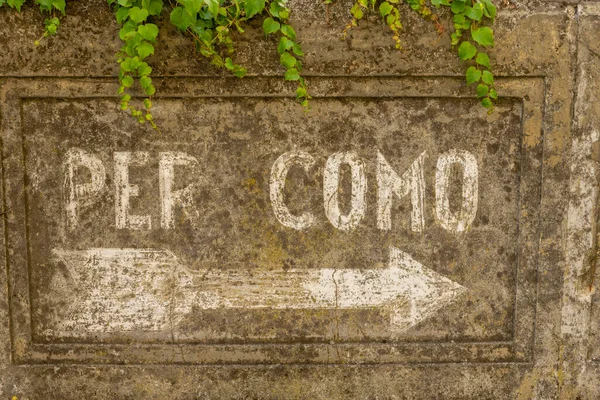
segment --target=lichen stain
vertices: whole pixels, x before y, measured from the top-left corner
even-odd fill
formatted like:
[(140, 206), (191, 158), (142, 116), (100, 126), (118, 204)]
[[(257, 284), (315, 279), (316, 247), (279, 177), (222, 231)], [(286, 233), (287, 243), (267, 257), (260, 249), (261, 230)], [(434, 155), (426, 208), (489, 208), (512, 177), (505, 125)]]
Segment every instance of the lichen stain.
[(526, 374), (521, 383), (517, 391), (517, 400), (529, 400), (534, 398), (534, 391), (541, 376), (541, 371), (537, 368), (536, 368)]
[(25, 339), (21, 337), (17, 337), (15, 341), (14, 346), (15, 351), (15, 355), (17, 358), (21, 358), (25, 355), (27, 348), (27, 343)]

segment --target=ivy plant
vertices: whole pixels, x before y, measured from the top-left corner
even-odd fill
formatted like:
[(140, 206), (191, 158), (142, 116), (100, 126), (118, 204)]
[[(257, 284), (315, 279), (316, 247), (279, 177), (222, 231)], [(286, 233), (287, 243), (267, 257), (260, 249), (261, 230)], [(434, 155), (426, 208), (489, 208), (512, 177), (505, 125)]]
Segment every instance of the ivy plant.
[[(449, 8), (453, 16), (454, 31), (451, 35), (451, 45), (457, 49), (458, 57), (468, 64), (465, 74), (467, 85), (475, 85), (476, 94), (482, 104), (491, 114), (494, 102), (498, 97), (494, 85), (494, 80), (489, 57), (485, 50), (494, 46), (494, 34), (492, 28), (485, 23), (493, 24), (497, 11), (495, 6), (491, 0), (431, 0), (429, 6), (426, 0), (406, 0), (407, 4), (424, 19), (432, 21), (439, 33), (444, 32), (444, 28), (439, 22), (439, 16), (433, 12), (431, 7), (438, 9), (445, 7)], [(352, 27), (358, 26), (358, 21), (362, 19), (369, 10), (377, 10), (392, 33), (396, 48), (401, 50), (401, 44), (399, 32), (402, 27), (398, 5), (401, 0), (357, 0), (353, 5), (350, 11), (352, 18), (343, 31), (344, 37)], [(333, 0), (324, 0), (329, 3)]]
[[(167, 15), (170, 22), (183, 33), (191, 38), (199, 54), (208, 59), (217, 67), (226, 69), (236, 76), (242, 78), (248, 73), (245, 67), (235, 62), (235, 37), (244, 33), (246, 24), (252, 20), (260, 20), (266, 37), (274, 36), (280, 63), (285, 69), (284, 79), (296, 83), (296, 99), (308, 111), (310, 97), (305, 79), (302, 76), (302, 61), (304, 54), (294, 29), (289, 22), (290, 10), (287, 6), (287, 0), (166, 0), (107, 0), (108, 5), (113, 8), (117, 22), (120, 26), (119, 36), (123, 43), (116, 56), (119, 64), (119, 92), (122, 110), (128, 111), (141, 123), (148, 122), (157, 130), (151, 111), (153, 95), (157, 92), (151, 77), (152, 68), (145, 60), (155, 53), (155, 46), (159, 38), (159, 30), (156, 19)], [(451, 35), (451, 42), (461, 60), (468, 64), (465, 75), (467, 84), (475, 86), (475, 91), (483, 106), (491, 113), (497, 96), (487, 49), (494, 46), (494, 34), (490, 25), (494, 22), (497, 10), (491, 0), (405, 0), (408, 6), (423, 18), (432, 22), (440, 34), (445, 30), (433, 9), (449, 8), (453, 18), (454, 31)], [(401, 48), (401, 29), (400, 0), (356, 0), (350, 10), (352, 18), (343, 31), (344, 37), (370, 11), (377, 11), (390, 30), (397, 49)], [(48, 18), (44, 19), (45, 28), (42, 38), (55, 34), (66, 11), (66, 0), (31, 0)], [(0, 7), (7, 6), (20, 11), (26, 0), (0, 0)], [(137, 86), (146, 94), (139, 105), (132, 104), (132, 89)], [(323, 0), (327, 5), (334, 0)]]
[[(279, 43), (277, 49), (280, 55), (280, 64), (286, 68), (285, 80), (297, 82), (296, 97), (304, 107), (308, 109), (310, 99), (304, 78), (300, 75), (302, 67), (301, 59), (304, 55), (296, 37), (296, 32), (288, 22), (290, 10), (286, 6), (286, 0), (179, 0), (168, 3), (170, 22), (181, 31), (191, 37), (198, 52), (216, 66), (230, 71), (236, 76), (242, 78), (247, 72), (246, 68), (234, 62), (234, 33), (243, 34), (245, 25), (250, 19), (263, 18), (262, 26), (266, 35), (279, 35)], [(117, 22), (121, 25), (119, 35), (124, 44), (117, 54), (120, 69), (119, 74), (121, 102), (121, 109), (127, 110), (142, 123), (148, 121), (156, 128), (151, 112), (152, 97), (156, 91), (151, 78), (152, 69), (144, 60), (154, 53), (159, 33), (159, 27), (151, 21), (161, 16), (165, 7), (162, 0), (107, 0), (108, 4), (114, 7)], [(130, 88), (137, 83), (147, 96), (143, 101), (145, 112), (131, 104)]]
[(199, 53), (210, 60), (215, 66), (227, 69), (240, 78), (244, 76), (247, 72), (246, 68), (234, 62), (233, 58), (235, 51), (233, 33), (243, 34), (245, 24), (252, 19), (261, 18), (263, 30), (266, 36), (277, 35), (279, 39), (277, 50), (280, 56), (280, 64), (286, 69), (285, 80), (297, 82), (296, 97), (304, 107), (308, 108), (309, 96), (304, 78), (301, 76), (302, 64), (301, 59), (304, 55), (296, 36), (295, 30), (288, 22), (290, 11), (286, 6), (287, 0), (177, 0), (170, 13), (170, 22), (180, 30), (191, 36)]
[(453, 17), (455, 32), (451, 34), (452, 46), (458, 46), (458, 55), (461, 60), (475, 64), (469, 66), (466, 71), (466, 81), (468, 85), (476, 85), (476, 92), (483, 106), (489, 110), (493, 111), (493, 103), (498, 97), (494, 85), (494, 79), (491, 69), (489, 55), (483, 50), (494, 46), (494, 32), (489, 26), (484, 26), (485, 22), (493, 23), (496, 17), (497, 9), (491, 0), (478, 0), (474, 3), (470, 0), (454, 0), (450, 2), (446, 0), (431, 0), (439, 6), (450, 7)]
[[(159, 29), (157, 25), (148, 21), (149, 17), (155, 17), (160, 16), (163, 8), (162, 0), (107, 0), (109, 5), (114, 5), (117, 22), (122, 25), (118, 35), (124, 44), (117, 53), (117, 60), (120, 66), (119, 73), (119, 93), (121, 97), (121, 109), (130, 111), (132, 116), (136, 118), (141, 123), (148, 121), (154, 128), (158, 129), (154, 121), (150, 110), (152, 106), (151, 98), (156, 91), (151, 78), (152, 68), (144, 60), (155, 52), (154, 45), (158, 37)], [(145, 113), (140, 109), (130, 104), (131, 96), (128, 91), (136, 81), (147, 96), (143, 101)]]

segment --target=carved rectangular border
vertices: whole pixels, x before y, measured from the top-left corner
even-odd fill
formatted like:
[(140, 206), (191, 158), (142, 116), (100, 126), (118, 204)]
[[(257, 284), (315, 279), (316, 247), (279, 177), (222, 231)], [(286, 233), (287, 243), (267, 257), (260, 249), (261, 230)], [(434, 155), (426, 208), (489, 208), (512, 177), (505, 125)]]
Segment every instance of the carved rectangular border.
[[(9, 282), (9, 298), (13, 363), (20, 364), (304, 364), (463, 363), (482, 363), (531, 362), (535, 329), (536, 297), (540, 210), (542, 191), (543, 140), (542, 123), (544, 109), (545, 83), (542, 77), (499, 78), (496, 83), (499, 92), (505, 97), (515, 98), (522, 102), (520, 189), (518, 193), (519, 214), (517, 275), (513, 335), (510, 341), (484, 342), (405, 342), (317, 343), (187, 344), (98, 344), (66, 343), (40, 344), (32, 342), (29, 282), (26, 176), (22, 140), (22, 100), (34, 98), (97, 98), (116, 97), (117, 87), (116, 79), (96, 78), (34, 78), (8, 79), (2, 85), (0, 106), (2, 141), (2, 194), (5, 213), (6, 265)], [(315, 98), (324, 97), (445, 97), (456, 98), (473, 97), (472, 88), (466, 88), (462, 78), (444, 77), (382, 77), (310, 77), (311, 93)], [(160, 98), (219, 97), (223, 98), (258, 97), (295, 97), (280, 77), (254, 77), (241, 80), (225, 78), (215, 85), (216, 78), (179, 77), (156, 79)]]

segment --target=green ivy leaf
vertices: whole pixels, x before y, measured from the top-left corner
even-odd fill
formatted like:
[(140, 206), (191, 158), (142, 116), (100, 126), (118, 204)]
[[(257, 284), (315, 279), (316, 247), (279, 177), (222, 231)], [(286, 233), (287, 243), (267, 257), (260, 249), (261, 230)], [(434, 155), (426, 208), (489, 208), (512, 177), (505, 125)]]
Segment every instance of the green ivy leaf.
[(203, 0), (183, 0), (185, 1), (180, 1), (184, 6), (186, 10), (190, 15), (194, 15), (198, 13), (202, 7), (203, 3)]
[(488, 55), (485, 53), (479, 52), (477, 55), (476, 60), (477, 64), (481, 65), (489, 69), (490, 67), (491, 69), (490, 62)]
[(119, 32), (119, 36), (122, 41), (125, 41), (131, 32), (136, 32), (137, 26), (133, 21), (127, 21), (122, 27)]
[(159, 31), (158, 27), (154, 24), (150, 23), (147, 24), (139, 26), (137, 32), (145, 39), (152, 42), (155, 42), (158, 35)]
[(356, 5), (352, 7), (351, 12), (351, 13), (355, 19), (359, 20), (362, 19), (363, 15), (364, 15), (362, 7), (357, 3)]
[(452, 3), (451, 7), (451, 11), (455, 14), (461, 13), (464, 11), (465, 7), (466, 6), (464, 1), (460, 0), (454, 0)]
[(153, 45), (146, 41), (142, 41), (136, 48), (136, 51), (140, 59), (143, 59), (154, 53), (154, 49)]
[(292, 69), (288, 69), (285, 74), (285, 80), (292, 81), (298, 81), (300, 78), (298, 70), (295, 68), (290, 68)]
[(456, 14), (453, 18), (453, 22), (461, 25), (465, 23), (465, 15), (463, 14)]
[(392, 11), (393, 7), (391, 4), (386, 1), (382, 3), (381, 2), (379, 9), (381, 16), (384, 17), (386, 16)]
[(244, 8), (245, 14), (247, 19), (249, 19), (255, 15), (263, 11), (265, 7), (265, 0), (246, 0), (244, 3)]
[(460, 40), (459, 37), (456, 32), (451, 34), (451, 43), (453, 46), (457, 45)]
[(280, 20), (285, 21), (289, 18), (289, 10), (287, 9), (283, 9), (279, 12), (279, 16)]
[(237, 66), (239, 67), (234, 70), (234, 75), (239, 78), (241, 78), (245, 76), (247, 72), (247, 71), (245, 68)]
[(138, 7), (132, 7), (129, 11), (129, 16), (132, 21), (139, 24), (140, 23), (144, 21), (145, 21), (149, 14), (147, 10), (143, 9), (141, 9)]
[(161, 0), (142, 0), (142, 8), (146, 9), (148, 11), (149, 15), (155, 16), (159, 16), (161, 14), (163, 6), (163, 1)]
[(289, 50), (293, 48), (294, 42), (285, 37), (281, 37), (280, 40), (279, 44), (277, 49), (279, 54), (283, 54), (286, 50)]
[(132, 65), (132, 58), (128, 57), (121, 61), (120, 65), (121, 69), (125, 72), (132, 72), (134, 71), (134, 67)]
[(489, 92), (489, 97), (495, 100), (498, 98), (497, 93), (495, 90), (496, 89), (491, 88)]
[(497, 9), (495, 5), (493, 4), (491, 0), (481, 0), (481, 1), (484, 5), (484, 14), (493, 21), (494, 21), (497, 13)]
[(25, 3), (25, 0), (7, 0), (7, 4), (12, 8), (16, 8), (20, 13), (22, 5)]
[(269, 17), (270, 18), (266, 18), (263, 22), (263, 29), (266, 35), (277, 32), (280, 28), (280, 24), (276, 21)]
[(283, 8), (278, 2), (274, 1), (272, 2), (271, 2), (269, 11), (273, 17), (280, 18), (280, 13)]
[(134, 81), (132, 76), (127, 75), (126, 77), (125, 75), (121, 81), (121, 85), (127, 88), (131, 87)]
[(485, 98), (481, 100), (481, 102), (482, 106), (488, 109), (489, 109), (494, 106), (489, 98)]
[(281, 65), (282, 65), (288, 69), (289, 69), (295, 66), (297, 61), (295, 57), (290, 54), (289, 52), (284, 52), (280, 57), (280, 61)]
[[(131, 30), (123, 35), (122, 38), (126, 43), (126, 46), (130, 49), (131, 49), (136, 46), (141, 42), (142, 38), (140, 34), (135, 30)], [(130, 22), (135, 25), (132, 21)]]
[(471, 84), (480, 81), (482, 75), (481, 71), (476, 68), (472, 66), (467, 69), (466, 74), (466, 80), (467, 84)]
[(60, 11), (62, 15), (65, 15), (66, 14), (65, 10), (66, 6), (66, 1), (64, 0), (52, 0), (52, 6), (56, 9)]
[(458, 52), (459, 58), (462, 60), (468, 60), (473, 58), (477, 52), (477, 51), (476, 47), (469, 42), (467, 41), (463, 41), (459, 47)]
[(52, 35), (56, 34), (60, 21), (58, 18), (54, 17), (55, 18), (45, 19), (44, 22), (45, 28), (46, 30), (44, 36), (48, 35)]
[(145, 89), (151, 86), (152, 84), (152, 80), (151, 78), (147, 76), (144, 76), (140, 78), (139, 83), (140, 81), (140, 86)]
[(217, 18), (219, 11), (219, 0), (204, 0), (204, 2), (207, 6), (209, 11), (213, 18)]
[[(39, 5), (41, 11), (46, 12), (50, 12), (52, 9), (52, 0), (35, 0), (35, 3)], [(1, 2), (0, 0), (0, 5), (4, 3), (4, 0), (2, 0)]]
[[(65, 15), (65, 10), (66, 4), (65, 0), (35, 0), (35, 3), (39, 5), (41, 11), (46, 12), (52, 12), (53, 9), (56, 9), (60, 11), (62, 15)], [(4, 0), (0, 1), (0, 6), (5, 2)]]
[(391, 13), (386, 17), (386, 22), (388, 26), (393, 26), (395, 23), (397, 19), (397, 16)]
[(45, 25), (48, 35), (52, 35), (56, 34), (57, 28), (59, 27), (55, 24), (51, 23), (46, 23)]
[(295, 55), (300, 56), (298, 57), (303, 57), (304, 55), (304, 54), (299, 44), (297, 43), (293, 43), (292, 49)]
[(225, 61), (224, 66), (229, 70), (233, 72), (237, 77), (242, 78), (247, 72), (247, 70), (239, 65), (233, 63), (233, 61), (231, 58), (227, 57)]
[(123, 24), (127, 19), (129, 16), (129, 9), (124, 7), (121, 7), (117, 10), (116, 15), (116, 19), (119, 24)]
[(152, 73), (152, 69), (147, 63), (143, 62), (138, 65), (137, 70), (138, 75), (142, 76), (146, 76), (151, 74)]
[(479, 84), (476, 89), (477, 96), (480, 97), (484, 97), (488, 96), (489, 88), (487, 85), (483, 84)]
[(494, 84), (494, 80), (493, 76), (491, 72), (486, 70), (487, 71), (483, 71), (483, 75), (482, 78), (483, 82), (484, 82), (490, 86)]
[(170, 22), (174, 25), (181, 30), (185, 30), (189, 27), (195, 24), (195, 20), (184, 8), (180, 7), (175, 7), (172, 11), (170, 15)]
[(156, 90), (154, 86), (152, 85), (151, 85), (146, 88), (145, 89), (146, 94), (149, 96), (151, 96), (155, 94)]
[(483, 16), (483, 11), (481, 8), (477, 7), (465, 7), (465, 15), (472, 20), (477, 21), (481, 21), (481, 20)]
[(296, 38), (296, 34), (295, 31), (290, 25), (284, 24), (281, 27), (281, 32), (286, 36), (293, 40), (297, 39)]
[(494, 46), (494, 37), (492, 29), (488, 27), (482, 27), (471, 31), (472, 37), (476, 42), (485, 47)]
[(296, 91), (296, 97), (297, 99), (305, 97), (307, 97), (307, 93), (308, 95), (306, 88), (299, 86)]

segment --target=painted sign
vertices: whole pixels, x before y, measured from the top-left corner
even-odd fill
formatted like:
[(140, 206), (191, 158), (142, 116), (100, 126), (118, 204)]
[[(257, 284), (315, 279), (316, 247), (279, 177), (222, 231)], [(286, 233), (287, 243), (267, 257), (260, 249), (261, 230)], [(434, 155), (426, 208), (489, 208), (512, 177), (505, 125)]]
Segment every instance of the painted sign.
[[(396, 333), (412, 327), (464, 291), (464, 287), (428, 269), (401, 250), (391, 246), (388, 268), (346, 268), (294, 269), (246, 272), (234, 270), (219, 272), (206, 269), (193, 271), (185, 267), (169, 250), (99, 248), (80, 251), (54, 249), (53, 254), (67, 266), (69, 282), (63, 283), (81, 289), (82, 297), (72, 304), (61, 327), (67, 330), (86, 325), (89, 331), (169, 330), (196, 306), (201, 310), (228, 308), (257, 309), (341, 309), (385, 307), (390, 309), (390, 331)], [(436, 168), (436, 215), (441, 227), (456, 234), (467, 230), (477, 214), (478, 172), (476, 158), (467, 151), (453, 149), (439, 157)], [(328, 221), (338, 230), (354, 230), (365, 216), (367, 182), (364, 163), (354, 152), (337, 152), (328, 157), (323, 174), (323, 204)], [(381, 154), (377, 152), (377, 229), (390, 230), (393, 194), (400, 198), (410, 195), (412, 232), (424, 231), (424, 208), (425, 197), (424, 160), (427, 153), (423, 152), (400, 177)], [(64, 183), (63, 192), (66, 225), (70, 231), (80, 224), (79, 208), (92, 206), (106, 186), (106, 169), (100, 158), (79, 148), (67, 149), (63, 163)], [(158, 157), (158, 191), (155, 195), (160, 205), (160, 224), (155, 229), (175, 229), (174, 210), (178, 206), (192, 222), (201, 216), (193, 202), (192, 183), (175, 191), (175, 165), (195, 169), (199, 160), (184, 152), (159, 152)], [(151, 216), (132, 214), (130, 208), (131, 199), (139, 195), (139, 186), (130, 183), (130, 166), (144, 167), (150, 159), (149, 152), (115, 152), (113, 156), (115, 227), (120, 230), (149, 230), (153, 227)], [(285, 227), (298, 230), (309, 229), (316, 218), (310, 212), (294, 217), (285, 204), (284, 188), (289, 169), (296, 164), (308, 171), (316, 162), (307, 152), (293, 151), (279, 156), (273, 164), (269, 181), (271, 206), (276, 219)], [(449, 166), (458, 164), (463, 170), (462, 205), (457, 213), (450, 212), (448, 196)], [(350, 167), (351, 205), (347, 214), (341, 214), (339, 197), (340, 171), (343, 164)], [(88, 182), (77, 179), (79, 174), (89, 175)], [(410, 305), (401, 308), (397, 303)]]
[(333, 357), (370, 361), (515, 359), (526, 355), (520, 321), (527, 316), (516, 289), (520, 263), (531, 259), (522, 249), (532, 242), (520, 239), (534, 228), (536, 198), (522, 197), (523, 185), (535, 186), (539, 176), (522, 138), (522, 102), (509, 98), (500, 101), (493, 116), (488, 116), (475, 99), (406, 97), (318, 98), (310, 118), (286, 100), (274, 98), (207, 98), (155, 99), (156, 118), (162, 120), (162, 135), (148, 135), (126, 116), (114, 112), (112, 98), (32, 97), (20, 102), (20, 128), (7, 131), (6, 173), (13, 177), (6, 192), (9, 209), (18, 211), (9, 225), (12, 271), (17, 274), (13, 298), (15, 337), (26, 344), (21, 359), (33, 362), (51, 359), (137, 362), (140, 358), (130, 345), (145, 347), (155, 362), (169, 362), (182, 350), (177, 362), (305, 362), (327, 362)]

